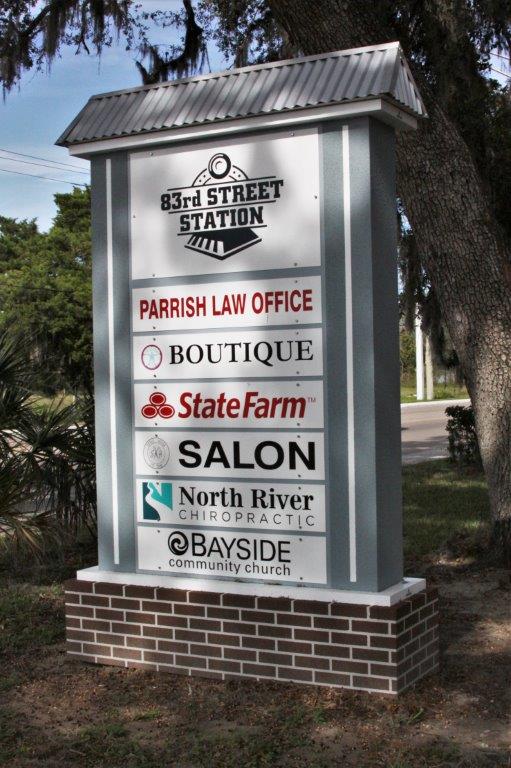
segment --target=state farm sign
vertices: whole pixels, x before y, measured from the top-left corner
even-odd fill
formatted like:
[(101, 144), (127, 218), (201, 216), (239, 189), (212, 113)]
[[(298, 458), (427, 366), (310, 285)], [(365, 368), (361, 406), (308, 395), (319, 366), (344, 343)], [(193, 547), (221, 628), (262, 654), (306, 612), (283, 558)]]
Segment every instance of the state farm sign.
[(131, 175), (133, 416), (138, 566), (139, 570), (229, 578), (320, 584), (326, 582), (326, 556), (323, 314), (319, 212), (318, 142), (316, 131), (307, 129), (292, 135), (237, 140), (222, 146), (208, 144), (196, 149), (176, 149), (134, 154), (130, 160)]

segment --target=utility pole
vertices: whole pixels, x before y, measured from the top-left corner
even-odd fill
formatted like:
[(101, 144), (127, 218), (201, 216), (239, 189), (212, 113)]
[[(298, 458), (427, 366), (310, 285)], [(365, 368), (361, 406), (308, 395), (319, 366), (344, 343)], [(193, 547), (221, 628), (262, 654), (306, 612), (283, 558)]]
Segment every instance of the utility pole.
[(425, 334), (425, 361), (426, 383), (426, 398), (428, 401), (434, 399), (434, 383), (433, 360), (431, 339), (429, 334)]
[(416, 400), (424, 400), (424, 365), (423, 342), (423, 332), (422, 332), (420, 315), (417, 310), (415, 320), (415, 334), (416, 356)]

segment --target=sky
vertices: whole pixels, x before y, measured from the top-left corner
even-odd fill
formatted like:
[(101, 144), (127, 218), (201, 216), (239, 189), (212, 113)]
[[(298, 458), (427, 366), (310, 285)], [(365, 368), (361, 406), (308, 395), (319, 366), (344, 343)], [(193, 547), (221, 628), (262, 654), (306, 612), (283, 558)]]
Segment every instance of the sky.
[[(83, 53), (75, 55), (74, 49), (64, 49), (60, 59), (54, 60), (50, 72), (29, 72), (23, 76), (19, 89), (14, 89), (0, 104), (0, 215), (21, 219), (37, 219), (40, 229), (47, 231), (56, 212), (53, 196), (58, 192), (72, 191), (72, 182), (87, 183), (89, 179), (89, 162), (70, 157), (66, 149), (54, 146), (54, 142), (93, 94), (142, 85), (134, 62), (136, 54), (125, 51), (122, 41), (103, 52), (101, 58)], [(74, 166), (60, 170), (30, 164), (31, 158), (16, 156), (18, 162), (8, 161), (6, 150), (44, 158), (32, 162), (43, 163), (45, 158)], [(167, 7), (178, 10), (182, 7), (181, 0), (147, 0), (141, 4), (145, 10)], [(152, 38), (154, 42), (177, 42), (180, 34), (173, 31), (163, 34), (159, 29)], [(212, 69), (224, 69), (226, 65), (215, 51), (208, 50)], [(50, 181), (16, 174), (38, 174), (58, 180)]]

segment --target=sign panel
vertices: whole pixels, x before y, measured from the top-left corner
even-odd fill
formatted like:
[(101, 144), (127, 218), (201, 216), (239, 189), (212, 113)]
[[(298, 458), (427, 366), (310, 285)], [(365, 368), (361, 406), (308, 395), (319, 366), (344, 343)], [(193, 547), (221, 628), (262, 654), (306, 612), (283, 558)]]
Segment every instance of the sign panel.
[(247, 532), (176, 529), (139, 525), (137, 529), (139, 569), (149, 571), (159, 571), (180, 574), (192, 574), (266, 581), (290, 581), (326, 584), (326, 539), (322, 536), (309, 536), (262, 534), (252, 534)]
[(217, 141), (184, 150), (178, 147), (132, 153), (130, 161), (132, 278), (141, 279), (313, 266), (320, 265), (319, 155), (317, 129), (312, 128), (287, 135), (259, 136), (256, 140), (245, 137), (233, 139), (219, 147)]
[(298, 382), (293, 381), (258, 382), (237, 381), (233, 382), (207, 382), (191, 384), (147, 383), (136, 383), (134, 389), (135, 427), (196, 428), (240, 427), (255, 428), (323, 428), (323, 382), (311, 381)]
[(137, 430), (135, 434), (135, 462), (137, 475), (157, 474), (166, 477), (184, 477), (247, 478), (324, 480), (324, 438), (322, 432), (291, 433), (273, 432), (254, 432), (203, 431), (191, 432), (168, 430), (160, 430), (156, 432)]
[(137, 521), (152, 525), (165, 525), (204, 528), (215, 528), (286, 531), (301, 531), (305, 533), (325, 532), (325, 485), (318, 484), (252, 483), (240, 482), (236, 484), (200, 481), (138, 479), (136, 483)]
[(321, 300), (321, 281), (319, 276), (254, 281), (243, 281), (186, 285), (158, 286), (133, 289), (133, 331), (140, 332), (188, 330), (231, 327), (309, 324), (320, 323), (322, 319)]

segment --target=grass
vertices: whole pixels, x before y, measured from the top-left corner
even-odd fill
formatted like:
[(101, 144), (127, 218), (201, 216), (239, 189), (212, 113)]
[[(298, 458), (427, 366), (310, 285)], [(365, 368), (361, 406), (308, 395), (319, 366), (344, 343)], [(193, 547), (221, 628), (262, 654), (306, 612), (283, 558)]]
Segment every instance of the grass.
[[(466, 387), (455, 384), (435, 384), (434, 389), (434, 399), (437, 400), (462, 399), (468, 398)], [(413, 382), (401, 382), (401, 403), (408, 403), (417, 402), (416, 393), (416, 384), (414, 380)]]
[(475, 556), (488, 532), (489, 524), (489, 502), (485, 478), (481, 472), (468, 470), (460, 471), (444, 459), (403, 467), (404, 528), (404, 543), (405, 559), (414, 563), (419, 559), (436, 555), (450, 545), (452, 550), (459, 546), (461, 540), (463, 551), (467, 554)]

